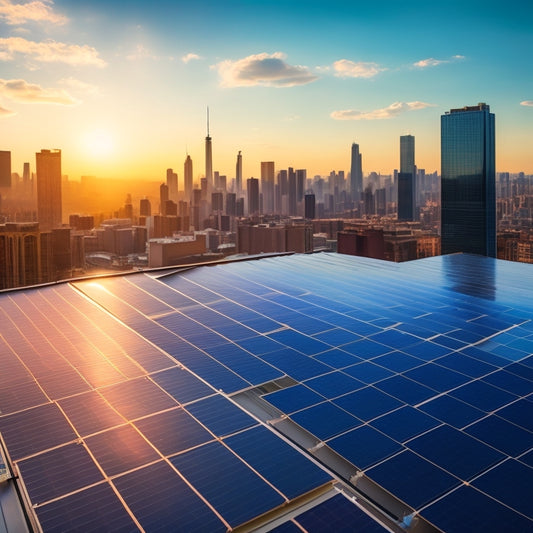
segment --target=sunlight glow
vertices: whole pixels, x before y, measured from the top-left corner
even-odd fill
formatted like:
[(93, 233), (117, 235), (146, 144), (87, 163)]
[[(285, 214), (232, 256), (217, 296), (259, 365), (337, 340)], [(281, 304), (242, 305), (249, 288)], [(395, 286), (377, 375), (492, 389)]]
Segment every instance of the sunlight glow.
[(94, 157), (106, 157), (113, 153), (115, 146), (114, 140), (112, 136), (108, 131), (100, 129), (96, 129), (86, 133), (83, 137), (82, 142), (84, 150)]

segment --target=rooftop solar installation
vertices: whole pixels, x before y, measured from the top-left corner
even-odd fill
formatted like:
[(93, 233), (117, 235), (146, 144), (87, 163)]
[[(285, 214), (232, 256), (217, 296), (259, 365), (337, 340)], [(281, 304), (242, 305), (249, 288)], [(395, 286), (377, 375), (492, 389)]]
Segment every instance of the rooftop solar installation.
[[(157, 531), (396, 532), (533, 531), (533, 272), (532, 266), (461, 254), (397, 264), (333, 253), (275, 257), (96, 278), (0, 293), (0, 517), (7, 531)], [(22, 509), (16, 529), (10, 514), (14, 497)]]

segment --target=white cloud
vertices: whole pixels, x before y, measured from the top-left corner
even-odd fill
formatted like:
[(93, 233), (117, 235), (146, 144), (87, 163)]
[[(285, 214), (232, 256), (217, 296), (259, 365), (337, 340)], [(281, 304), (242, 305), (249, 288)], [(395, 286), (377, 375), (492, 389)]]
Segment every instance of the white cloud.
[(83, 92), (87, 94), (97, 94), (101, 91), (98, 86), (81, 81), (72, 77), (64, 78), (58, 81), (60, 84), (71, 88), (78, 91)]
[(455, 55), (448, 59), (436, 59), (431, 57), (424, 59), (418, 61), (413, 64), (414, 67), (423, 68), (432, 67), (452, 62), (459, 61), (465, 59), (465, 56), (461, 55)]
[(193, 53), (189, 53), (181, 57), (181, 60), (186, 64), (193, 60), (199, 60), (203, 58), (197, 54)]
[(286, 55), (280, 52), (274, 54), (262, 53), (248, 56), (235, 61), (229, 60), (222, 61), (215, 66), (221, 78), (221, 86), (226, 87), (264, 86), (275, 87), (289, 87), (308, 84), (319, 78), (311, 73), (307, 67), (290, 65), (285, 60)]
[(381, 67), (376, 63), (372, 62), (355, 62), (345, 59), (341, 59), (333, 63), (333, 66), (336, 72), (336, 77), (353, 78), (371, 78), (375, 76), (386, 69)]
[(62, 89), (47, 89), (35, 84), (28, 83), (27, 81), (21, 79), (5, 80), (0, 78), (0, 95), (15, 101), (26, 103), (43, 103), (65, 105), (75, 105), (81, 102), (72, 97), (68, 92)]
[(12, 0), (0, 0), (0, 19), (5, 20), (7, 24), (14, 25), (23, 24), (30, 21), (41, 22), (45, 22), (57, 24), (63, 24), (68, 21), (66, 17), (53, 11), (53, 0), (32, 1), (25, 3), (13, 3)]
[(533, 100), (525, 100), (527, 101), (523, 101), (519, 104), (522, 106), (531, 107), (533, 107)]
[(22, 54), (36, 61), (45, 63), (56, 62), (65, 63), (71, 65), (91, 65), (102, 67), (106, 65), (105, 61), (100, 58), (97, 50), (87, 45), (69, 45), (64, 43), (53, 41), (48, 41), (40, 42), (30, 41), (21, 37), (11, 37), (7, 38), (0, 38), (0, 59), (5, 61), (14, 59), (15, 54)]
[(396, 102), (388, 106), (388, 107), (365, 112), (364, 111), (350, 110), (333, 111), (330, 116), (337, 120), (373, 120), (390, 119), (404, 112), (423, 109), (428, 107), (432, 107), (436, 104), (432, 104), (418, 101), (412, 102)]
[(10, 116), (12, 116), (16, 114), (15, 112), (7, 109), (0, 106), (0, 118), (6, 118)]

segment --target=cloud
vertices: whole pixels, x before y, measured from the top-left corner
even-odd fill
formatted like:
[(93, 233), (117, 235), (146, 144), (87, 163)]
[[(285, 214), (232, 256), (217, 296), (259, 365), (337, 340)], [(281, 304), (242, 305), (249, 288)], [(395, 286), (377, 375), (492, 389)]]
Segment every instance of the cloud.
[(97, 94), (101, 91), (98, 86), (81, 81), (72, 77), (64, 78), (58, 81), (60, 84), (85, 93), (88, 94)]
[(16, 114), (15, 112), (7, 109), (0, 106), (0, 119), (2, 118), (6, 118), (10, 116), (12, 116)]
[(6, 80), (0, 79), (0, 95), (15, 101), (26, 103), (43, 103), (65, 105), (75, 105), (81, 102), (72, 97), (68, 92), (62, 89), (46, 89), (36, 84), (31, 84), (24, 80), (20, 79)]
[(221, 86), (226, 87), (264, 86), (271, 87), (289, 87), (308, 84), (319, 78), (312, 74), (307, 67), (290, 65), (283, 59), (287, 56), (279, 51), (273, 54), (262, 53), (249, 56), (235, 61), (229, 60), (222, 61), (215, 66), (221, 78)]
[(336, 72), (335, 76), (346, 78), (371, 78), (375, 76), (386, 69), (381, 67), (376, 63), (370, 62), (355, 62), (344, 59), (333, 62), (333, 66)]
[(29, 21), (42, 22), (47, 22), (57, 24), (63, 24), (68, 21), (66, 17), (54, 12), (52, 7), (53, 5), (53, 0), (32, 1), (22, 4), (18, 3), (14, 3), (10, 0), (0, 0), (0, 19), (5, 20), (7, 24), (12, 25), (24, 24)]
[(188, 63), (192, 60), (199, 60), (203, 58), (197, 54), (193, 53), (189, 53), (181, 57), (181, 60), (185, 63), (187, 64)]
[(404, 112), (423, 109), (428, 107), (432, 107), (436, 104), (432, 104), (418, 101), (412, 102), (396, 102), (384, 108), (366, 112), (353, 110), (342, 110), (332, 112), (330, 116), (336, 120), (373, 120), (390, 119)]
[(533, 100), (525, 100), (527, 101), (523, 101), (519, 104), (522, 106), (531, 107), (533, 107)]
[(420, 60), (412, 64), (414, 67), (421, 68), (434, 67), (439, 65), (456, 61), (465, 59), (465, 56), (461, 55), (455, 55), (448, 59), (436, 59), (432, 57)]
[(0, 38), (0, 59), (5, 61), (14, 59), (14, 55), (18, 53), (32, 58), (37, 61), (45, 63), (56, 62), (65, 63), (71, 65), (91, 65), (102, 67), (106, 65), (105, 61), (100, 58), (97, 50), (87, 45), (69, 45), (64, 43), (53, 41), (36, 42), (25, 39), (21, 37), (11, 37), (7, 38)]
[(145, 59), (158, 60), (159, 58), (151, 53), (144, 45), (140, 44), (136, 46), (135, 52), (131, 54), (126, 56), (126, 59), (133, 61), (141, 60)]

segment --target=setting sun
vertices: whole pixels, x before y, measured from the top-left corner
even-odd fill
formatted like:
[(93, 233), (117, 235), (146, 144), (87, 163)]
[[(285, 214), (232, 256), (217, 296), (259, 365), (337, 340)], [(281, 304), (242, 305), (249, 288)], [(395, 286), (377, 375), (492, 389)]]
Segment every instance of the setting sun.
[(115, 145), (113, 137), (108, 131), (101, 129), (96, 129), (88, 132), (83, 136), (82, 141), (83, 149), (92, 156), (105, 157), (110, 155), (114, 152)]

